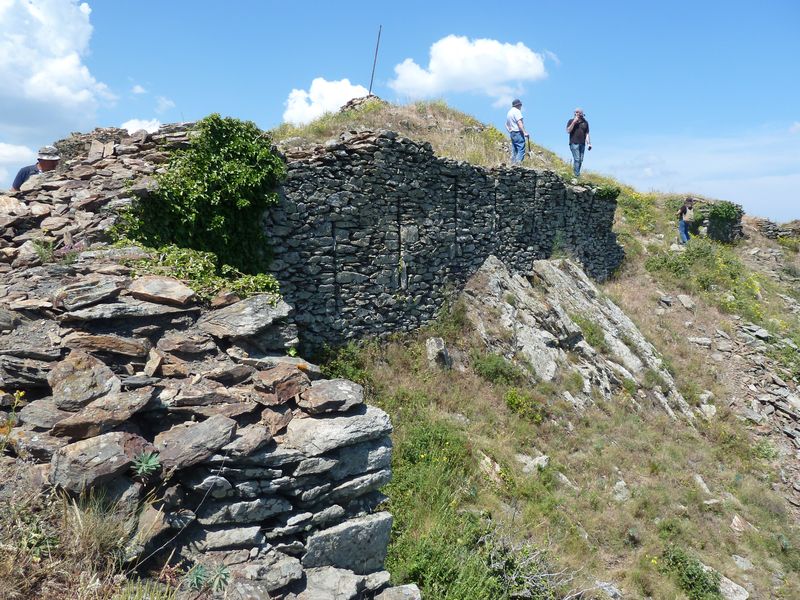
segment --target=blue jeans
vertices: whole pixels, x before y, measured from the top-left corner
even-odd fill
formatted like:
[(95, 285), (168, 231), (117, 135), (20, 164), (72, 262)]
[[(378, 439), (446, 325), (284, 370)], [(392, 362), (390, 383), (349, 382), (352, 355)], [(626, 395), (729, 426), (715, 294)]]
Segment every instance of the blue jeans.
[(687, 243), (691, 236), (690, 236), (687, 222), (680, 218), (678, 225), (679, 235), (680, 241), (683, 245)]
[(512, 147), (511, 156), (511, 160), (512, 164), (522, 162), (525, 155), (525, 136), (519, 130), (514, 132), (510, 132), (511, 143)]
[(569, 145), (573, 156), (573, 173), (576, 178), (580, 176), (580, 172), (585, 150), (585, 144), (574, 144), (570, 143)]

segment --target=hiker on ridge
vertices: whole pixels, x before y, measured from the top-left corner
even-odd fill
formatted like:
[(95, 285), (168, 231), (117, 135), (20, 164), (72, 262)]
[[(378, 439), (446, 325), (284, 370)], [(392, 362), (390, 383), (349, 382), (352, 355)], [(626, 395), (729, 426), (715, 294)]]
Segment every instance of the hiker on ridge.
[(39, 149), (39, 150), (36, 164), (23, 167), (18, 172), (11, 186), (11, 191), (19, 191), (22, 185), (32, 176), (40, 173), (54, 170), (57, 167), (60, 160), (60, 156), (55, 146), (45, 146)]
[(591, 150), (592, 145), (590, 140), (589, 125), (584, 116), (584, 111), (580, 108), (576, 108), (572, 119), (568, 120), (566, 130), (569, 135), (569, 144), (573, 159), (573, 171), (575, 179), (579, 178), (585, 149)]
[(683, 205), (679, 210), (677, 214), (679, 220), (678, 222), (679, 240), (681, 244), (686, 244), (690, 238), (689, 228), (694, 219), (694, 215), (693, 211), (694, 201), (693, 197), (687, 197)]
[(529, 135), (525, 129), (521, 110), (522, 106), (521, 100), (515, 98), (512, 103), (512, 108), (507, 112), (506, 128), (509, 133), (511, 141), (511, 164), (522, 162), (525, 155), (525, 142)]

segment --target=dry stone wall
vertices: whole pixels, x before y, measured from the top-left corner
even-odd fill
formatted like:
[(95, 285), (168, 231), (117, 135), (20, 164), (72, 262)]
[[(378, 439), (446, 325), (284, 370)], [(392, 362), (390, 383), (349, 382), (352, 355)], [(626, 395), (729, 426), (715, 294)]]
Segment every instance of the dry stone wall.
[(590, 188), (568, 185), (553, 172), (519, 168), (486, 169), (434, 156), (431, 145), (401, 138), (390, 132), (351, 133), (312, 151), (287, 152), (288, 176), (283, 185), (280, 203), (267, 217), (274, 254), (273, 270), (288, 301), (298, 309), (297, 322), (306, 344), (339, 343), (347, 339), (413, 329), (436, 316), (448, 292), (459, 288), (493, 254), (515, 271), (528, 272), (534, 260), (550, 257), (555, 252), (564, 252), (580, 261), (588, 273), (598, 279), (608, 278), (624, 258), (612, 227), (617, 202), (599, 196)]

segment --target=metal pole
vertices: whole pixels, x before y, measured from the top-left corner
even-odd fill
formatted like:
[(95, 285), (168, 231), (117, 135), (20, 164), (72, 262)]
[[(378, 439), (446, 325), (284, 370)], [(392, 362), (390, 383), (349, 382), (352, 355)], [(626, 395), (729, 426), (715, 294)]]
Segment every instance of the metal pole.
[(371, 91), (373, 86), (374, 75), (377, 61), (378, 52), (380, 41), (382, 26), (383, 25), (379, 25), (379, 30), (377, 38), (376, 46), (372, 71), (371, 75), (369, 88), (368, 95), (372, 95)]

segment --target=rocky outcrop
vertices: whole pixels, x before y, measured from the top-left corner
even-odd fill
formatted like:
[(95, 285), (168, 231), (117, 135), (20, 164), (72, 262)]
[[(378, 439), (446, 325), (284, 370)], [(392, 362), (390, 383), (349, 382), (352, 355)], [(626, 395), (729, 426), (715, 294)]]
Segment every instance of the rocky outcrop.
[(695, 414), (677, 389), (674, 381), (655, 349), (616, 304), (603, 296), (578, 265), (568, 260), (536, 260), (527, 275), (512, 273), (498, 258), (490, 257), (467, 284), (461, 296), (467, 307), (467, 315), (489, 348), (523, 365), (537, 381), (552, 381), (556, 376), (575, 371), (581, 378), (581, 390), (574, 392), (564, 391), (565, 399), (579, 409), (593, 402), (595, 393), (607, 399), (621, 389), (626, 380), (640, 388), (633, 401), (649, 398), (672, 417), (681, 415), (692, 422)]

